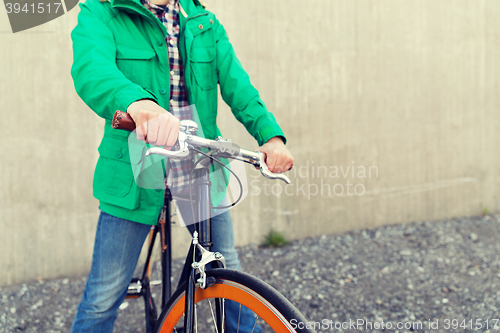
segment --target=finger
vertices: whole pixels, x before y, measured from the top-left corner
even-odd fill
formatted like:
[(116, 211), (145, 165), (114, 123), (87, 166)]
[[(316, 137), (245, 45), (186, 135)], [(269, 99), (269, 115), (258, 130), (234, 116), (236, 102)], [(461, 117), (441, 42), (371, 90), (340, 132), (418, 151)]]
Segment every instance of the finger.
[(166, 143), (166, 146), (170, 148), (174, 146), (178, 138), (179, 128), (179, 120), (176, 118), (171, 118), (169, 122), (170, 125), (170, 129)]
[(157, 116), (153, 116), (149, 119), (148, 123), (147, 134), (148, 142), (154, 144), (156, 144), (158, 138), (159, 124), (158, 118)]
[(163, 114), (157, 117), (159, 125), (158, 135), (156, 144), (159, 146), (166, 146), (166, 144), (170, 130), (168, 122), (168, 117), (165, 116), (168, 114)]
[(279, 153), (278, 153), (276, 157), (276, 163), (274, 167), (274, 172), (276, 173), (280, 173), (284, 172), (285, 164), (285, 157), (283, 154)]
[(284, 165), (285, 163), (284, 171), (286, 171), (290, 170), (293, 166), (294, 159), (293, 158), (291, 155), (287, 154), (288, 155), (285, 155)]
[(266, 164), (267, 164), (270, 171), (276, 173), (279, 160), (280, 157), (278, 153), (274, 152), (272, 152), (269, 154), (269, 158)]
[(270, 171), (273, 172), (276, 162), (276, 156), (271, 151), (271, 153), (267, 155), (266, 162), (267, 165)]
[(138, 117), (136, 121), (136, 129), (137, 139), (140, 140), (147, 141), (147, 119), (141, 115), (141, 116)]
[(170, 141), (169, 141), (172, 134), (173, 128), (172, 124), (171, 124), (165, 129), (166, 137), (165, 142), (163, 146), (167, 149), (170, 150), (171, 150), (173, 145), (170, 144)]

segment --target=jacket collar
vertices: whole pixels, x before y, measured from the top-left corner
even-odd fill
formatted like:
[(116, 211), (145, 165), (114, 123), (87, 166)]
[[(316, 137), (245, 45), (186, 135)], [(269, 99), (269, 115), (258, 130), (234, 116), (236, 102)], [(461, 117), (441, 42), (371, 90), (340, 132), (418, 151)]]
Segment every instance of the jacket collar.
[[(148, 15), (152, 14), (142, 5), (141, 0), (110, 0), (112, 7), (114, 7), (137, 12)], [(190, 15), (200, 11), (200, 8), (203, 8), (199, 0), (179, 0), (180, 10), (180, 16), (183, 16), (185, 18), (189, 17)]]
[(198, 1), (200, 0), (179, 0), (180, 10), (182, 15), (186, 18), (190, 16), (194, 13), (199, 11), (202, 7), (200, 2)]

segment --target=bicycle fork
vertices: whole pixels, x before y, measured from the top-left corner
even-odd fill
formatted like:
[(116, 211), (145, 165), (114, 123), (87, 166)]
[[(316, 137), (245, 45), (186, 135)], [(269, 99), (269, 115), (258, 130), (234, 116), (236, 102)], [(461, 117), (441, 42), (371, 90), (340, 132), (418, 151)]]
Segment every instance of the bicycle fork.
[[(189, 268), (189, 274), (187, 278), (187, 284), (185, 296), (185, 313), (184, 324), (185, 332), (190, 333), (197, 329), (194, 325), (195, 321), (195, 291), (197, 282), (200, 288), (204, 289), (215, 283), (215, 279), (207, 279), (205, 269), (207, 264), (213, 264), (217, 267), (221, 268), (225, 268), (225, 258), (218, 252), (211, 252), (212, 243), (211, 226), (211, 218), (212, 204), (210, 194), (209, 166), (203, 166), (195, 170), (197, 207), (196, 215), (198, 223), (195, 224), (195, 229), (189, 256), (193, 260)], [(224, 303), (222, 299), (215, 300), (216, 314), (216, 324), (218, 332), (225, 332), (225, 314)], [(197, 238), (200, 234), (204, 237), (201, 239)], [(196, 261), (197, 257), (200, 260)]]

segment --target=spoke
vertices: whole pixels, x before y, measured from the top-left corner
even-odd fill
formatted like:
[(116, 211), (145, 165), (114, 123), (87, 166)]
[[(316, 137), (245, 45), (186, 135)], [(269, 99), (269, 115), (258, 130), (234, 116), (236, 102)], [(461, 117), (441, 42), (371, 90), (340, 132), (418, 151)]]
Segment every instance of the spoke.
[(223, 297), (222, 302), (222, 333), (224, 333), (225, 329), (225, 324), (224, 326), (225, 322), (225, 300)]
[(215, 327), (217, 333), (218, 333), (218, 330), (216, 320), (214, 314), (213, 308), (211, 303), (210, 300), (208, 300), (211, 312), (212, 318), (214, 323), (214, 327)]
[(253, 327), (251, 333), (253, 333), (255, 328), (256, 327), (258, 318), (256, 314), (255, 315), (256, 319), (255, 317), (255, 322)]
[(196, 333), (198, 332), (197, 327), (197, 307), (196, 303), (194, 309), (195, 325), (195, 331)]
[(239, 305), (238, 323), (237, 326), (237, 332), (239, 332), (240, 319), (241, 313), (241, 302)]

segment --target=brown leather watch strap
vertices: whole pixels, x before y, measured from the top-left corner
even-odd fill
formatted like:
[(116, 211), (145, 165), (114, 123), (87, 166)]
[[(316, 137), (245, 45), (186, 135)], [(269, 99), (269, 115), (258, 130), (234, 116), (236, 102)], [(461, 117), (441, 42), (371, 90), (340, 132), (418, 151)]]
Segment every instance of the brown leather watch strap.
[(115, 129), (121, 129), (129, 131), (134, 131), (136, 128), (135, 122), (129, 114), (118, 110), (119, 111), (116, 111), (113, 117), (112, 123), (112, 127)]

